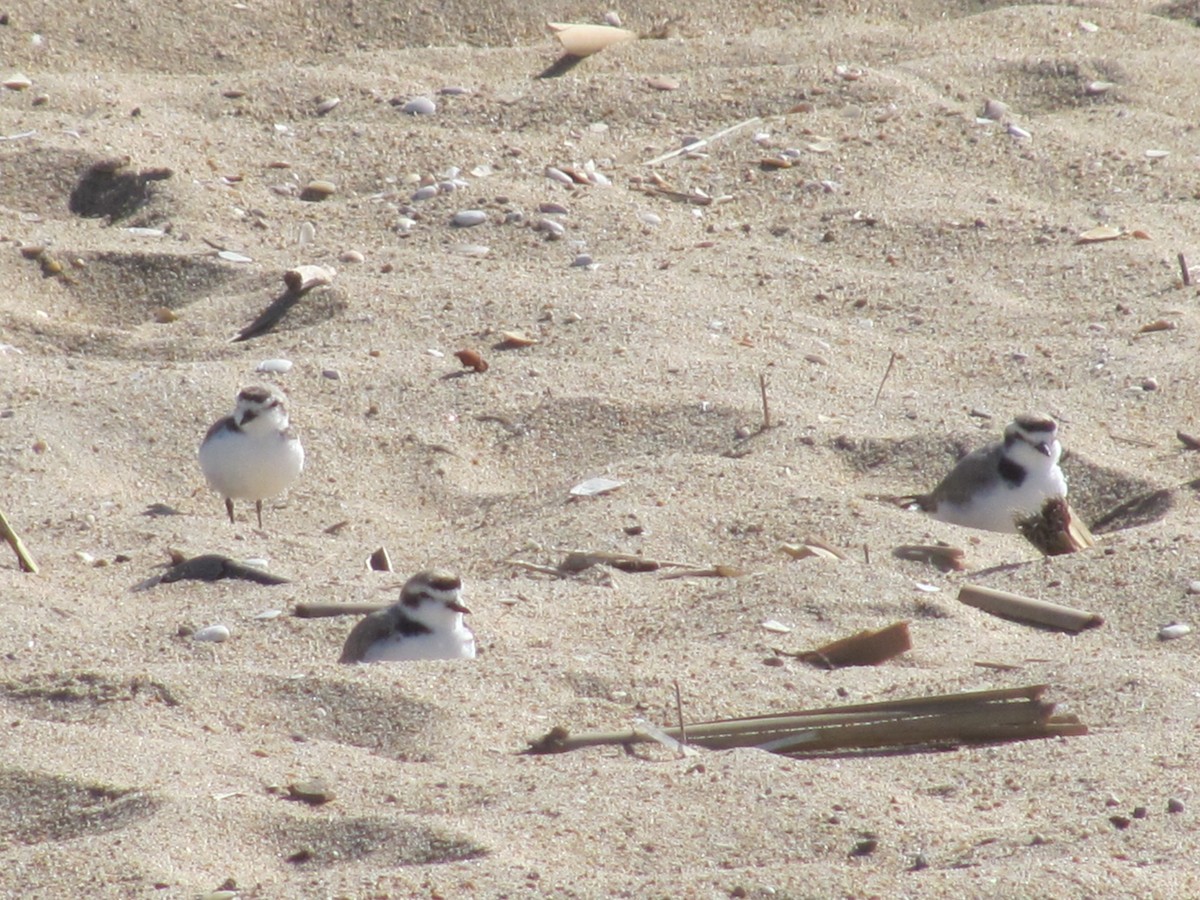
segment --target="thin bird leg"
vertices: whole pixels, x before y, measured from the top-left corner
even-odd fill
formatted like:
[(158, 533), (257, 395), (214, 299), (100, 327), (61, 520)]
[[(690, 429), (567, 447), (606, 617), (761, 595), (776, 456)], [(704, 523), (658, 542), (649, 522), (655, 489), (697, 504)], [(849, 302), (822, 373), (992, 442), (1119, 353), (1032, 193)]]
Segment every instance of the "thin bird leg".
[(235, 523), (234, 511), (234, 507), (232, 499), (227, 497), (225, 500), (225, 504), (231, 525)]
[(262, 511), (263, 503), (261, 499), (256, 500), (256, 508), (258, 523), (260, 530), (263, 526), (262, 519)]

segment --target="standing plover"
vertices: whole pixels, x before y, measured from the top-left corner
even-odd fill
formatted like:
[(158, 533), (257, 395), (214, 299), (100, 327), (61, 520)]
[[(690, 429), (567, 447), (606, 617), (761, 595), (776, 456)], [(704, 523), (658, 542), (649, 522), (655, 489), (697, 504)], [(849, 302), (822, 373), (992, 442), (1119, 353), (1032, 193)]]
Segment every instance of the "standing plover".
[(1006, 427), (1003, 439), (975, 450), (963, 458), (930, 493), (912, 497), (919, 507), (941, 521), (984, 530), (1015, 533), (1017, 520), (1040, 513), (1046, 500), (1067, 495), (1067, 482), (1058, 464), (1062, 451), (1054, 420), (1044, 415), (1021, 415)]
[(341, 663), (447, 659), (474, 659), (476, 654), (474, 634), (464, 623), (463, 615), (470, 612), (461, 602), (461, 581), (458, 575), (444, 570), (430, 570), (416, 573), (403, 586), (399, 601), (386, 609), (369, 614), (355, 625), (346, 639), (340, 659)]
[(199, 449), (199, 463), (211, 488), (223, 496), (230, 521), (234, 522), (233, 499), (255, 500), (259, 527), (262, 528), (262, 504), (264, 499), (277, 495), (294, 482), (303, 468), (304, 452), (299, 439), (291, 433), (285, 403), (281, 394), (267, 386), (253, 385), (242, 389), (237, 396), (234, 413), (211, 425)]

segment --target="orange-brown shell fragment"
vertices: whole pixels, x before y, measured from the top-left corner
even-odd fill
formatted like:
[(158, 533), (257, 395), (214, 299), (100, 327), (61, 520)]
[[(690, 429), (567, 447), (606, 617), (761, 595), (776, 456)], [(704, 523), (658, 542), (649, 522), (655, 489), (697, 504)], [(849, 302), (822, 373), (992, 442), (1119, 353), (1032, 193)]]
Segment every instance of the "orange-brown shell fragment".
[(487, 371), (489, 365), (478, 351), (471, 349), (462, 349), (454, 353), (454, 355), (464, 367), (473, 369), (476, 372), (481, 373)]

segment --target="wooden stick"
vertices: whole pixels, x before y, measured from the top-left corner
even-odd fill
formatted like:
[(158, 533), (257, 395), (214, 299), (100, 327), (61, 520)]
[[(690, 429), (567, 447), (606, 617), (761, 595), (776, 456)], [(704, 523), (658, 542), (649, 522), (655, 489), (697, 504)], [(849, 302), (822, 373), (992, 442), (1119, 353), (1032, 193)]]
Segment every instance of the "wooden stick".
[(394, 604), (380, 603), (335, 603), (319, 602), (301, 602), (296, 604), (293, 611), (293, 616), (301, 618), (314, 618), (331, 617), (345, 615), (366, 615), (388, 608)]
[(17, 556), (20, 570), (32, 574), (37, 574), (38, 567), (17, 533), (13, 530), (4, 513), (0, 510), (0, 535), (12, 548)]
[(755, 116), (717, 132), (712, 135), (671, 151), (644, 163), (647, 166), (653, 166), (678, 156), (701, 149), (705, 146), (736, 131), (760, 121), (760, 117)]
[(873, 407), (877, 407), (885, 385), (893, 370), (897, 357), (897, 353), (892, 351), (889, 362), (878, 388), (873, 403)]
[(768, 383), (766, 373), (760, 373), (759, 378), (762, 412), (762, 423), (760, 431), (766, 431), (771, 427), (770, 412), (769, 408), (767, 387)]
[(1011, 593), (965, 583), (958, 594), (958, 600), (965, 604), (999, 616), (1033, 623), (1064, 631), (1076, 633), (1086, 629), (1098, 627), (1104, 624), (1104, 618), (1097, 614), (1076, 609)]
[(1177, 255), (1178, 262), (1181, 270), (1183, 285), (1186, 286), (1191, 286), (1192, 284), (1190, 269), (1185, 256), (1182, 252)]

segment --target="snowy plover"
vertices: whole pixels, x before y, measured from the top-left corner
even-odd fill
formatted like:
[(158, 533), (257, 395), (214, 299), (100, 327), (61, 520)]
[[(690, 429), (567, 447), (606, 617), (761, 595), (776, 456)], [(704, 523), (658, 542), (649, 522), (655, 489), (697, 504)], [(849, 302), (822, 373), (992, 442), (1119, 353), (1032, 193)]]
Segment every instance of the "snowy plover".
[(386, 609), (371, 613), (356, 624), (346, 639), (340, 663), (445, 659), (474, 659), (476, 654), (474, 635), (464, 623), (463, 615), (470, 612), (461, 602), (461, 579), (455, 574), (441, 569), (418, 572), (403, 585), (400, 600)]
[(304, 452), (299, 439), (290, 432), (287, 410), (282, 395), (267, 386), (254, 385), (244, 388), (238, 393), (234, 413), (214, 423), (207, 433), (199, 449), (200, 465), (211, 488), (223, 496), (230, 521), (234, 522), (233, 499), (255, 500), (259, 527), (262, 528), (262, 501), (286, 489), (298, 476), (303, 468)]
[(1006, 427), (1003, 439), (968, 453), (930, 493), (912, 497), (921, 509), (944, 522), (985, 530), (1016, 533), (1016, 520), (1038, 514), (1048, 498), (1066, 496), (1067, 484), (1059, 465), (1062, 449), (1054, 420), (1044, 415), (1021, 415)]

